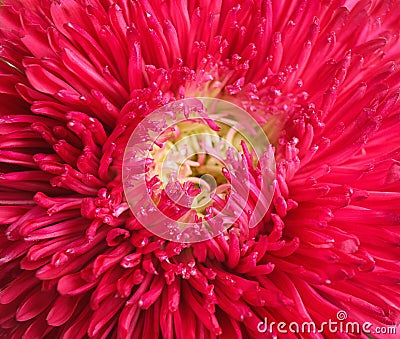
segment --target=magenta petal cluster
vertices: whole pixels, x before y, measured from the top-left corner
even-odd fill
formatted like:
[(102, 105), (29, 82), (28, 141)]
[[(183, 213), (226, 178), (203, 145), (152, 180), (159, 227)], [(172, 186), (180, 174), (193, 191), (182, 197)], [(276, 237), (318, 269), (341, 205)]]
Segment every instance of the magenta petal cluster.
[[(400, 2), (396, 0), (242, 0), (174, 0), (2, 0), (0, 10), (0, 338), (137, 338), (153, 339), (229, 338), (354, 338), (350, 333), (278, 333), (276, 329), (261, 334), (257, 325), (266, 318), (271, 322), (322, 322), (336, 319), (338, 311), (345, 311), (349, 321), (372, 323), (375, 327), (396, 326), (400, 320), (400, 108), (398, 101), (400, 78)], [(237, 104), (253, 116), (268, 135), (275, 153), (276, 167), (275, 193), (270, 207), (260, 224), (250, 229), (248, 215), (243, 213), (233, 226), (219, 236), (196, 244), (184, 244), (159, 238), (142, 226), (129, 209), (121, 178), (122, 160), (128, 139), (141, 120), (156, 109), (172, 101), (198, 96), (219, 98)], [(265, 168), (251, 164), (248, 151), (242, 150), (243, 165), (252, 183), (251, 193), (257, 192), (258, 178)], [(172, 215), (182, 212), (162, 194), (158, 204)], [(243, 203), (250, 211), (255, 202), (251, 198)]]

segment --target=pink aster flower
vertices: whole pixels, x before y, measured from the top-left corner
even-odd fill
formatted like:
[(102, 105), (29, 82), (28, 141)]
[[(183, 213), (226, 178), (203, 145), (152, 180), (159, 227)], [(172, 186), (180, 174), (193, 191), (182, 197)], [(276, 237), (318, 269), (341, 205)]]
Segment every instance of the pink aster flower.
[[(0, 334), (4, 338), (217, 338), (264, 338), (268, 337), (347, 338), (353, 335), (344, 333), (278, 333), (260, 332), (260, 322), (313, 322), (320, 324), (345, 311), (349, 321), (368, 322), (380, 327), (400, 324), (400, 171), (399, 40), (400, 2), (396, 0), (350, 1), (180, 1), (42, 0), (3, 0), (0, 11)], [(252, 163), (252, 151), (242, 142), (238, 148), (241, 170), (248, 176), (252, 194), (242, 204), (246, 209), (229, 228), (213, 238), (193, 244), (170, 241), (155, 235), (142, 225), (129, 208), (122, 181), (122, 163), (127, 142), (140, 121), (159, 108), (175, 100), (200, 96), (218, 98), (234, 103), (250, 113), (269, 137), (277, 164), (272, 203), (256, 226), (250, 228), (250, 213), (260, 193), (259, 176), (269, 170), (265, 162)], [(198, 185), (212, 185), (200, 176), (210, 172), (217, 185), (212, 204), (197, 212), (210, 215), (225, 206), (230, 173), (219, 165), (197, 158), (184, 164), (181, 179), (188, 199), (198, 194)], [(146, 164), (154, 176), (145, 181), (155, 203), (173, 218), (196, 222), (197, 218), (171, 199), (156, 169), (163, 163), (163, 153), (154, 151), (152, 161)], [(186, 128), (192, 136), (196, 123), (179, 126), (160, 142), (160, 150)], [(212, 121), (207, 121), (211, 130), (217, 131)]]

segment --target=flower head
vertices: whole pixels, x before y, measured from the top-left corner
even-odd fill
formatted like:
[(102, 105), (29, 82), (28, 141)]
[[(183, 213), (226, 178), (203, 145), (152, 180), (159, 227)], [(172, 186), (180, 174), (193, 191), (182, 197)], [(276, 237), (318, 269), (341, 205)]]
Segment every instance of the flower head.
[[(399, 260), (400, 194), (399, 115), (399, 1), (362, 1), (155, 1), (57, 0), (4, 1), (0, 9), (0, 332), (9, 338), (77, 338), (88, 337), (157, 338), (259, 338), (278, 333), (260, 333), (257, 326), (265, 317), (271, 322), (322, 322), (335, 318), (339, 311), (346, 311), (349, 321), (370, 322), (375, 326), (398, 325), (400, 317)], [(210, 96), (230, 102), (247, 111), (269, 137), (276, 162), (273, 200), (255, 226), (251, 225), (251, 214), (263, 197), (260, 177), (271, 170), (268, 156), (255, 163), (252, 149), (244, 142), (236, 142), (227, 130), (219, 132), (212, 119), (205, 119), (207, 134), (228, 137), (236, 147), (236, 169), (248, 177), (248, 197), (230, 202), (241, 211), (226, 230), (215, 224), (218, 235), (194, 244), (168, 240), (149, 231), (131, 210), (124, 190), (122, 169), (127, 142), (143, 120), (159, 108), (179, 99)], [(208, 148), (207, 158), (171, 159), (167, 164), (180, 181), (167, 183), (158, 168), (165, 163), (166, 149), (178, 143), (182, 131), (191, 137), (198, 121), (169, 130), (142, 165), (148, 170), (145, 185), (157, 207), (174, 220), (196, 223), (203, 216), (212, 227), (213, 216), (229, 202), (230, 173), (211, 155), (213, 147)], [(181, 206), (170, 195), (178, 187), (188, 201), (208, 186), (207, 204)], [(337, 334), (302, 333), (303, 338), (333, 337)], [(187, 147), (195, 149), (205, 140), (193, 137)]]

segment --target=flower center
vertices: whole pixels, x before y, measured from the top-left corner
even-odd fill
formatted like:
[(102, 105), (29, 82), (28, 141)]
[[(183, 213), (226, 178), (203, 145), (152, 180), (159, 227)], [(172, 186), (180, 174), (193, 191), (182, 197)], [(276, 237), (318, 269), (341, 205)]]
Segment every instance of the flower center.
[(157, 176), (161, 181), (162, 188), (165, 188), (167, 183), (172, 179), (176, 179), (181, 185), (192, 184), (194, 189), (198, 193), (191, 203), (191, 208), (197, 211), (198, 216), (204, 216), (205, 208), (211, 206), (215, 195), (223, 200), (231, 187), (223, 173), (224, 166), (223, 159), (226, 158), (229, 147), (233, 147), (238, 150), (242, 149), (240, 144), (243, 139), (249, 149), (252, 148), (235, 129), (221, 122), (217, 122), (218, 130), (212, 128), (206, 123), (197, 119), (191, 119), (179, 123), (173, 126), (166, 132), (159, 136), (150, 155), (153, 160), (153, 163), (149, 172), (149, 177)]

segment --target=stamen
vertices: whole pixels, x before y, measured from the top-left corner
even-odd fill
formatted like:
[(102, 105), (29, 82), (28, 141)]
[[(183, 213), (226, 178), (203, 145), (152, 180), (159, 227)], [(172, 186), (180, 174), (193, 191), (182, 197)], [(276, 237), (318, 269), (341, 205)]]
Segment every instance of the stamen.
[[(213, 204), (214, 200), (211, 196), (215, 194), (220, 196), (223, 200), (232, 185), (227, 184), (227, 180), (223, 173), (224, 164), (219, 158), (218, 154), (226, 154), (228, 148), (226, 144), (231, 145), (237, 131), (222, 123), (220, 126), (215, 123), (210, 123), (209, 119), (191, 119), (193, 120), (184, 121), (171, 127), (159, 136), (151, 154), (153, 160), (153, 164), (150, 172), (147, 178), (159, 177), (162, 184), (161, 188), (165, 189), (167, 183), (171, 176), (177, 173), (177, 179), (182, 186), (187, 183), (191, 183), (200, 188), (199, 192), (191, 204), (191, 208), (197, 212), (197, 216), (201, 217), (206, 214), (206, 208)], [(188, 220), (191, 215), (189, 212), (182, 219)], [(222, 141), (221, 139), (227, 140), (227, 143)]]

